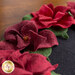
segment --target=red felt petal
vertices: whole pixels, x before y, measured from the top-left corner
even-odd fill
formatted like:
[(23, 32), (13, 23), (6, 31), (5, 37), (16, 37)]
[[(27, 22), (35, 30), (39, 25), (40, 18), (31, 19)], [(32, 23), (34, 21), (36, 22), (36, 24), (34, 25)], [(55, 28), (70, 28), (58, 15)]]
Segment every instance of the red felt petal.
[[(35, 75), (40, 74), (42, 74), (48, 71), (51, 72), (49, 71), (55, 70), (55, 67), (50, 64), (46, 59), (45, 57), (39, 54), (31, 54), (31, 56), (30, 61), (29, 59), (27, 63), (26, 66), (27, 64), (26, 70), (30, 71), (31, 72), (35, 73)], [(36, 64), (35, 65), (35, 63), (36, 63)]]
[[(22, 22), (20, 24), (16, 24), (16, 25), (10, 27), (6, 30), (5, 34), (4, 34), (5, 40), (7, 40), (6, 43), (8, 43), (8, 40), (12, 44), (12, 46), (15, 46), (14, 48), (10, 46), (13, 49), (15, 48), (15, 49), (20, 49), (27, 46), (29, 43), (26, 42), (23, 40), (22, 34), (20, 34), (20, 31), (21, 29), (19, 27), (22, 27), (21, 25), (23, 25)], [(18, 29), (20, 29), (19, 31)], [(23, 21), (24, 22), (24, 21)], [(21, 25), (20, 24), (21, 24)], [(20, 26), (19, 25), (20, 25)], [(7, 48), (6, 49), (7, 49)]]
[(75, 9), (75, 2), (67, 2), (68, 6), (69, 6), (73, 9)]
[[(0, 57), (2, 57), (2, 58), (0, 58), (0, 59), (2, 59), (2, 60), (0, 60), (1, 65), (0, 65), (0, 73), (1, 75), (6, 75), (6, 73), (3, 72), (2, 70), (2, 67), (1, 67), (3, 62), (7, 60), (11, 60), (14, 64), (15, 65), (15, 68), (14, 71), (8, 75), (32, 75), (32, 73), (31, 72), (25, 70), (25, 67), (24, 64), (22, 63), (21, 59), (19, 59), (19, 58), (22, 54), (19, 51), (15, 51), (13, 50), (13, 51), (12, 50), (10, 51), (10, 50), (5, 50), (6, 51), (2, 50), (0, 51)], [(20, 66), (23, 65), (23, 67)], [(3, 60), (5, 60), (3, 61)], [(3, 57), (2, 56), (3, 56)]]
[(30, 30), (31, 42), (28, 48), (29, 50), (36, 51), (39, 47), (39, 46), (42, 42), (46, 40), (46, 38), (42, 36), (37, 33), (36, 33), (31, 30)]
[(39, 15), (39, 20), (42, 21), (48, 21), (52, 20), (52, 17), (41, 15), (39, 13), (38, 17)]
[(65, 13), (65, 12), (69, 10), (71, 8), (64, 6), (58, 6), (54, 9), (54, 13), (61, 12)]
[(26, 52), (22, 54), (18, 51), (12, 51), (8, 50), (8, 52), (6, 49), (4, 53), (4, 50), (3, 50), (1, 51), (0, 52), (0, 57), (3, 57), (1, 58), (0, 59), (0, 73), (1, 75), (5, 75), (5, 73), (3, 72), (1, 67), (3, 62), (7, 60), (10, 60), (14, 63), (15, 67), (14, 71), (8, 75), (16, 75), (14, 74), (19, 75), (19, 74), (22, 75), (34, 75), (32, 74), (37, 75), (44, 74), (42, 75), (49, 74), (48, 72), (52, 72), (51, 71), (56, 69), (56, 67), (52, 65), (51, 64), (50, 62), (45, 59), (47, 58), (43, 56), (43, 55), (31, 53), (31, 54), (27, 52)]
[(48, 28), (52, 26), (52, 24), (58, 22), (54, 20), (52, 20), (52, 17), (48, 17), (43, 15), (37, 15), (39, 16), (38, 20), (35, 18), (31, 20), (35, 21), (37, 24), (39, 29), (46, 28)]
[[(52, 26), (52, 24), (58, 22), (54, 20), (52, 20), (52, 17), (48, 17), (43, 15), (39, 15), (39, 22), (40, 22), (38, 26), (38, 28), (42, 29), (43, 28), (48, 28)], [(40, 25), (41, 22), (42, 25)]]
[(75, 19), (75, 2), (69, 2), (67, 3), (70, 8), (71, 6), (71, 9), (70, 10), (74, 17)]
[(21, 33), (24, 37), (24, 35), (28, 35), (29, 31), (29, 30), (33, 30), (34, 32), (38, 32), (37, 26), (35, 25), (33, 21), (26, 21), (22, 23), (23, 25), (23, 27), (21, 29)]
[(17, 46), (14, 46), (18, 48), (16, 49), (21, 49), (21, 50), (28, 46), (30, 44), (30, 40), (26, 41), (24, 41), (19, 35), (15, 35), (17, 36)]
[(39, 47), (42, 48), (46, 48), (51, 47), (55, 45), (58, 45), (58, 43), (57, 39), (55, 35), (52, 31), (48, 30), (44, 30), (39, 33), (39, 34), (47, 38), (45, 42), (44, 40), (42, 44), (41, 43)]
[[(52, 26), (58, 26), (63, 28), (67, 28), (70, 27), (72, 25), (72, 23), (75, 23), (73, 22), (73, 18), (67, 13), (70, 10), (70, 7), (66, 7), (66, 6), (58, 6), (55, 9), (52, 4), (49, 4), (49, 5), (44, 5), (40, 9), (39, 11), (32, 14), (33, 15), (33, 18), (31, 20), (34, 21), (38, 27), (38, 29), (48, 28)], [(75, 11), (72, 8), (71, 10)], [(66, 18), (66, 16), (68, 17)], [(68, 15), (68, 16), (67, 15)], [(66, 18), (66, 19), (65, 18)]]
[(41, 75), (51, 75), (51, 73), (49, 71), (47, 72)]
[[(14, 47), (15, 45), (15, 49), (22, 49), (26, 47), (30, 44), (30, 36), (28, 33), (29, 33), (29, 30), (33, 30), (34, 32), (38, 32), (38, 29), (35, 24), (31, 21), (22, 21), (22, 22), (13, 26), (9, 27), (6, 31), (4, 37), (5, 35), (5, 41), (6, 39), (8, 43), (9, 40), (10, 44), (11, 42)], [(26, 36), (28, 36), (29, 38), (27, 41), (22, 38)], [(10, 47), (11, 47), (11, 46), (10, 45)], [(12, 47), (12, 49), (13, 49), (13, 48)]]
[(59, 26), (63, 28), (67, 28), (71, 26), (73, 23), (74, 19), (72, 18), (73, 17), (68, 14), (67, 14), (61, 18), (56, 24), (53, 25), (55, 26)]
[[(28, 71), (25, 70), (25, 67), (22, 61), (21, 62), (21, 57), (20, 59), (18, 58), (22, 56), (22, 55), (19, 51), (9, 50), (4, 50), (6, 51), (2, 50), (0, 52), (0, 57), (3, 57), (1, 58), (0, 59), (4, 59), (0, 61), (1, 65), (0, 64), (0, 73), (1, 75), (5, 75), (5, 74), (2, 70), (1, 66), (2, 66), (2, 63), (7, 60), (10, 60), (14, 63), (15, 67), (14, 71), (8, 75), (16, 75), (14, 74), (19, 75), (19, 74), (21, 75), (25, 74), (23, 75), (32, 75), (32, 73)], [(3, 60), (4, 60), (5, 61), (3, 61)]]
[(0, 44), (0, 50), (10, 50), (14, 49), (15, 51), (15, 45), (14, 45), (9, 42), (5, 41), (1, 41)]
[(32, 12), (31, 14), (33, 17), (37, 17), (37, 16), (39, 12), (37, 10), (36, 12)]
[(75, 20), (74, 18), (73, 24), (75, 24)]
[(65, 15), (65, 13), (59, 12), (57, 12), (54, 18), (54, 20), (58, 21), (59, 20)]
[(38, 29), (41, 29), (51, 27), (53, 23), (56, 23), (56, 21), (51, 20), (51, 17), (50, 17), (39, 15), (39, 18), (32, 18), (31, 20), (35, 22), (38, 27)]
[(0, 50), (0, 60), (2, 56), (3, 58), (8, 56), (13, 52), (15, 51), (13, 50)]
[(7, 40), (13, 43), (17, 42), (16, 41), (16, 34), (21, 35), (19, 36), (23, 36), (20, 34), (20, 32), (22, 25), (20, 22), (19, 24), (17, 24), (7, 28), (5, 31), (4, 36), (5, 40)]
[(46, 5), (44, 5), (40, 8), (39, 13), (40, 14), (46, 16), (51, 16), (52, 17), (53, 16), (53, 12), (51, 8), (50, 8)]
[[(29, 41), (24, 41), (22, 36), (18, 35), (19, 34), (11, 30), (8, 33), (5, 34), (5, 40), (8, 40), (1, 45), (0, 45), (2, 47), (5, 46), (5, 49), (13, 48), (12, 49), (21, 49), (24, 48), (29, 45)], [(11, 31), (13, 32), (11, 33)], [(15, 35), (14, 33), (16, 33)], [(10, 42), (10, 44), (8, 42)], [(2, 45), (4, 45), (2, 46)], [(6, 45), (7, 44), (7, 45)], [(11, 45), (10, 45), (11, 44)], [(10, 46), (9, 45), (10, 45)], [(9, 47), (8, 46), (9, 46)], [(11, 46), (12, 46), (12, 47)], [(14, 46), (14, 47), (13, 47)]]
[(32, 75), (34, 74), (30, 72), (25, 70), (26, 69), (16, 68), (15, 69), (11, 74), (12, 75)]
[[(32, 73), (20, 68), (18, 68), (16, 67), (14, 71), (8, 75), (33, 75)], [(3, 75), (7, 75), (6, 73), (2, 71), (2, 67), (0, 67), (0, 74)]]
[(54, 10), (54, 8), (53, 4), (49, 3), (51, 4), (47, 4), (49, 5), (47, 6), (53, 10)]
[(72, 14), (73, 14), (75, 20), (75, 9), (70, 9)]
[(5, 40), (7, 40), (14, 43), (15, 41), (16, 43), (16, 37), (17, 31), (15, 29), (11, 29), (11, 27), (10, 27), (5, 31), (4, 36)]

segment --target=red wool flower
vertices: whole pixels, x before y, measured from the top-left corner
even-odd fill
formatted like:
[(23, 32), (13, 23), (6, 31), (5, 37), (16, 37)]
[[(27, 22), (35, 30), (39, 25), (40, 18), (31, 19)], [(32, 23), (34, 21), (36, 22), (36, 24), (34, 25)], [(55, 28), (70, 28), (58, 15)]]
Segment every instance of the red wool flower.
[(8, 41), (0, 41), (0, 50), (11, 50), (16, 48), (13, 44)]
[(54, 6), (51, 4), (47, 5), (43, 5), (40, 9), (39, 11), (31, 13), (33, 16), (33, 18), (31, 20), (35, 22), (37, 25), (39, 29), (48, 28), (52, 26), (58, 26), (63, 28), (67, 28), (71, 26), (73, 22), (74, 19), (66, 12), (70, 9), (68, 7), (62, 6), (57, 6), (55, 9)]
[(68, 2), (68, 6), (72, 8), (70, 10), (74, 17), (75, 19), (75, 2)]
[(4, 35), (5, 39), (5, 41), (4, 42), (0, 42), (0, 49), (2, 49), (6, 50), (11, 48), (12, 49), (16, 49), (14, 50), (20, 49), (21, 50), (26, 48), (28, 50), (36, 51), (37, 49), (42, 48), (47, 48), (51, 47), (55, 45), (58, 45), (57, 39), (55, 35), (52, 31), (48, 30), (46, 30), (40, 31), (38, 34), (38, 29), (35, 24), (31, 21), (22, 21), (21, 23), (14, 25), (8, 28), (7, 29)]
[(51, 71), (55, 70), (57, 68), (58, 64), (54, 65), (54, 66), (45, 59), (47, 58), (42, 55), (38, 54), (32, 54), (34, 53), (31, 54), (27, 52), (22, 54), (18, 51), (11, 50), (7, 50), (3, 51), (5, 50), (0, 50), (0, 75), (8, 75), (2, 70), (2, 66), (3, 62), (7, 61), (8, 60), (12, 61), (14, 63), (15, 67), (14, 71), (9, 74), (10, 75), (51, 75)]
[[(75, 19), (75, 2), (69, 2), (67, 3), (70, 8), (70, 12), (71, 12), (74, 18)], [(75, 20), (74, 20), (73, 24), (75, 24)]]

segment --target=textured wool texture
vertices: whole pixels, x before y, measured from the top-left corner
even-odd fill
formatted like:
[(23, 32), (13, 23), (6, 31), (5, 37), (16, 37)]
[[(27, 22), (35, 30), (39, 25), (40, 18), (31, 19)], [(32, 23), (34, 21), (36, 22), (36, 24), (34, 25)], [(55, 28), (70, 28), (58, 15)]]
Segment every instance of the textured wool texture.
[(43, 48), (45, 49), (40, 49), (34, 52), (30, 51), (30, 53), (38, 53), (43, 55), (47, 57), (47, 58), (51, 55), (52, 51), (52, 48)]
[(67, 11), (71, 8), (64, 6), (58, 6), (54, 8), (55, 7), (51, 4), (47, 5), (43, 5), (40, 9), (39, 11), (31, 13), (33, 16), (33, 18), (31, 20), (35, 22), (37, 25), (39, 29), (48, 28), (52, 26), (58, 26), (63, 28), (67, 28), (71, 26), (73, 24), (74, 18), (73, 20), (72, 16), (69, 15)]
[(55, 33), (56, 36), (59, 36), (63, 38), (68, 39), (69, 37), (68, 33), (67, 35), (68, 29), (69, 28), (62, 29), (64, 28), (58, 27), (49, 27), (51, 28), (46, 28), (48, 29)]
[(15, 67), (14, 71), (11, 73), (9, 75), (51, 75), (51, 71), (55, 70), (57, 68), (58, 64), (54, 65), (55, 66), (51, 65), (51, 63), (47, 61), (45, 56), (39, 54), (35, 54), (31, 53), (31, 54), (27, 52), (26, 52), (22, 54), (17, 50), (18, 51), (10, 50), (0, 50), (0, 75), (7, 75), (9, 74), (7, 74), (3, 72), (1, 67), (3, 62), (7, 60), (10, 60), (14, 63)]
[(50, 59), (53, 64), (56, 63), (60, 64), (59, 65), (58, 69), (56, 69), (56, 72), (61, 74), (62, 75), (75, 75), (75, 26), (72, 26), (72, 28), (70, 28), (68, 32), (69, 37), (70, 38), (66, 40), (61, 38), (58, 38), (59, 44), (59, 46), (53, 48), (53, 49), (52, 53), (50, 57), (52, 59)]
[(62, 75), (57, 73), (56, 73), (53, 71), (52, 70), (51, 75)]
[(27, 15), (26, 15), (21, 19), (24, 20), (31, 20), (33, 16), (29, 14)]
[(15, 47), (16, 49), (15, 45), (14, 45), (8, 41), (0, 41), (0, 50), (12, 50), (12, 49), (16, 50)]
[[(68, 28), (65, 28), (65, 29), (57, 26), (53, 27), (53, 26), (49, 28), (45, 28), (43, 29), (50, 30), (55, 33), (56, 36), (59, 36), (64, 38), (67, 39), (69, 38), (68, 33), (67, 35)], [(23, 20), (31, 20), (33, 17), (29, 14), (30, 15), (25, 15), (23, 18)], [(69, 11), (68, 13), (72, 16), (73, 16)]]
[(75, 2), (69, 2), (67, 3), (70, 8), (71, 6), (70, 10), (72, 14), (74, 17), (75, 19)]
[[(37, 49), (44, 48), (49, 48), (55, 45), (58, 45), (58, 43), (57, 39), (55, 35), (52, 31), (48, 30), (45, 30), (38, 32), (38, 27), (37, 29), (36, 23), (35, 25), (33, 21), (23, 21), (20, 23), (7, 28), (5, 32), (4, 37), (6, 41), (11, 43), (12, 44), (14, 49), (17, 50), (17, 49), (21, 50), (26, 48), (27, 49), (32, 51), (36, 51)], [(11, 49), (12, 49), (12, 48), (10, 45)], [(8, 49), (7, 47), (6, 50)]]

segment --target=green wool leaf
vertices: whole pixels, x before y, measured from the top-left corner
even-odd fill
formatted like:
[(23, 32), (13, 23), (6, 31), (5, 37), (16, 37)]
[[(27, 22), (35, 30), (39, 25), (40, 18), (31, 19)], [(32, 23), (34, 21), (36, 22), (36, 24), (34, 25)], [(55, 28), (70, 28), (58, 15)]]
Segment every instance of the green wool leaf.
[(74, 17), (70, 11), (69, 10), (68, 14), (73, 17)]
[(43, 55), (47, 57), (49, 57), (50, 56), (52, 52), (52, 48), (46, 48), (44, 49), (38, 49), (38, 50), (34, 52), (30, 51), (30, 53), (38, 53)]
[(60, 36), (66, 39), (70, 38), (69, 37), (67, 33), (68, 29), (69, 28), (64, 29), (60, 27), (50, 27), (52, 28), (47, 28), (50, 30), (55, 33), (56, 36)]
[(50, 58), (48, 56), (47, 60), (50, 62)]
[(32, 15), (28, 14), (29, 15), (25, 15), (22, 19), (23, 20), (31, 20), (32, 19)]
[(62, 75), (57, 73), (56, 73), (53, 71), (52, 70), (51, 75)]

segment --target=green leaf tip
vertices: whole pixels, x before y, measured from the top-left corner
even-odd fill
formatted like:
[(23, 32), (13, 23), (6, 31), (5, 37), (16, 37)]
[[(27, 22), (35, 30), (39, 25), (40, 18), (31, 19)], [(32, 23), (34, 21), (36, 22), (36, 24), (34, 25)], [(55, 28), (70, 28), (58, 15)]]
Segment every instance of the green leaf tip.
[(68, 14), (73, 17), (74, 17), (70, 11), (68, 11)]
[(30, 51), (30, 53), (38, 53), (43, 55), (47, 57), (49, 57), (50, 56), (52, 52), (52, 48), (45, 48), (43, 49), (38, 49), (38, 50), (34, 52)]
[(62, 75), (57, 73), (56, 73), (53, 71), (52, 70), (51, 75)]
[(68, 32), (68, 28), (64, 29), (60, 27), (52, 27), (48, 28), (48, 29), (55, 33), (56, 36), (60, 36), (64, 38), (64, 39), (68, 39), (69, 37), (67, 33)]
[(29, 15), (25, 15), (22, 19), (23, 20), (31, 20), (32, 19), (32, 15), (28, 14)]

